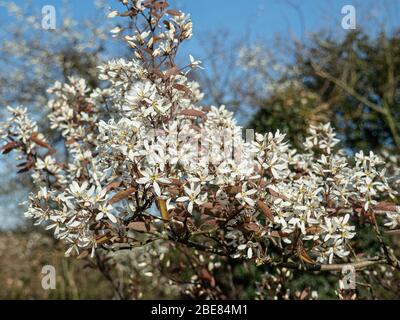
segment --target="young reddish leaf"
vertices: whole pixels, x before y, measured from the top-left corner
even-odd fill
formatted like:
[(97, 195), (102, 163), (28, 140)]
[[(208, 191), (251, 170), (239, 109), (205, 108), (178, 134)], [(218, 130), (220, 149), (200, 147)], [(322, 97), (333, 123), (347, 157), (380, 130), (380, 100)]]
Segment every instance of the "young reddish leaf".
[(119, 16), (124, 17), (131, 16), (135, 16), (137, 12), (136, 10), (132, 9), (119, 14)]
[(200, 278), (203, 280), (208, 281), (213, 289), (216, 285), (216, 282), (214, 277), (212, 275), (207, 268), (202, 268), (202, 270), (200, 272)]
[(112, 182), (106, 186), (103, 190), (107, 191), (111, 191), (110, 190), (118, 188), (122, 183), (121, 181), (116, 181)]
[(137, 191), (137, 189), (133, 187), (123, 190), (119, 192), (110, 199), (109, 204), (113, 204), (122, 200), (126, 198), (133, 193)]
[(191, 109), (184, 109), (186, 110), (182, 110), (180, 114), (182, 115), (196, 117), (205, 117), (206, 114), (203, 111)]
[(382, 201), (375, 205), (374, 208), (376, 210), (382, 211), (386, 211), (397, 212), (397, 208), (396, 204), (395, 204), (388, 202)]
[(30, 167), (26, 166), (16, 172), (19, 173), (17, 174), (22, 173), (26, 172), (30, 170)]
[(241, 187), (239, 186), (230, 186), (226, 188), (226, 192), (231, 195), (234, 195), (241, 192)]
[(306, 229), (306, 231), (307, 234), (312, 234), (312, 235), (316, 234), (322, 230), (322, 228), (317, 226), (313, 226)]
[(309, 294), (309, 288), (305, 288), (300, 294), (299, 299), (302, 300), (306, 299)]
[(263, 201), (259, 200), (257, 201), (257, 205), (259, 208), (264, 214), (271, 222), (274, 222), (274, 217), (272, 211), (269, 207), (269, 206), (264, 203)]
[(77, 259), (82, 259), (86, 258), (89, 254), (89, 250), (85, 250), (83, 251), (78, 255)]
[(279, 238), (288, 236), (288, 234), (281, 231), (278, 231), (274, 230), (270, 232), (270, 236), (275, 238)]
[(260, 228), (256, 223), (252, 222), (253, 223), (249, 223), (245, 225), (245, 229), (249, 231), (255, 232), (256, 233), (260, 231)]
[(172, 25), (169, 21), (165, 20), (163, 22), (167, 30), (170, 30)]
[(19, 144), (17, 141), (12, 141), (3, 146), (1, 150), (3, 154), (7, 154), (20, 145)]
[(169, 179), (171, 180), (171, 184), (172, 184), (176, 186), (181, 186), (182, 184), (182, 183), (179, 179), (173, 178)]
[(33, 134), (30, 139), (35, 143), (40, 146), (48, 149), (51, 150), (53, 149), (50, 145), (37, 137), (37, 134)]
[(189, 88), (184, 85), (180, 84), (174, 84), (173, 87), (178, 90), (181, 91), (182, 91), (189, 95), (193, 93), (192, 92)]
[(282, 195), (271, 188), (267, 188), (268, 192), (273, 196), (279, 198), (283, 200), (288, 200), (288, 198), (286, 196)]
[(142, 232), (155, 231), (155, 229), (154, 227), (150, 225), (146, 225), (146, 223), (144, 222), (137, 221), (135, 222), (131, 222), (127, 227), (135, 231)]
[(170, 15), (175, 16), (179, 16), (181, 15), (181, 11), (180, 13), (179, 11), (175, 9), (170, 9), (172, 10), (168, 10), (165, 12), (169, 14)]
[(300, 248), (298, 251), (298, 255), (301, 260), (309, 264), (315, 264), (315, 262), (307, 253), (303, 248)]

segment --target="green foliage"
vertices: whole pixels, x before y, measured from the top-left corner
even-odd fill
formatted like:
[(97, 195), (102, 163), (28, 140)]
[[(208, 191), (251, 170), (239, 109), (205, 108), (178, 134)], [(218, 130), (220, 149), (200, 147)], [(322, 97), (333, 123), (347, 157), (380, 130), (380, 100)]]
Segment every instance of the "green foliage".
[(371, 37), (361, 30), (349, 33), (341, 40), (325, 34), (318, 34), (313, 37), (311, 43), (303, 46), (299, 45), (293, 54), (295, 62), (289, 68), (297, 71), (288, 77), (286, 73), (278, 81), (284, 84), (289, 84), (282, 90), (277, 90), (259, 104), (261, 108), (252, 119), (249, 126), (261, 131), (280, 128), (284, 126), (290, 138), (303, 135), (310, 122), (330, 120), (337, 129), (345, 147), (355, 150), (362, 149), (378, 150), (383, 147), (400, 149), (399, 139), (400, 119), (400, 32), (391, 33), (381, 32), (377, 37)]

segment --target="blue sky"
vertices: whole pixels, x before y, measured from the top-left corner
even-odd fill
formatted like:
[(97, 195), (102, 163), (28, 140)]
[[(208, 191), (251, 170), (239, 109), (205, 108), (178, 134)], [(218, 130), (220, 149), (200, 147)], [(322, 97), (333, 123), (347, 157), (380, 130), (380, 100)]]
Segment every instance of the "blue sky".
[[(346, 4), (354, 5), (357, 11), (357, 25), (371, 24), (371, 20), (376, 20), (375, 27), (383, 21), (389, 28), (399, 24), (400, 18), (400, 0), (276, 0), (170, 0), (171, 5), (191, 14), (194, 24), (195, 37), (190, 46), (190, 50), (195, 53), (198, 49), (198, 40), (195, 36), (226, 29), (234, 37), (248, 37), (252, 39), (261, 38), (265, 40), (271, 40), (276, 36), (304, 39), (310, 32), (314, 32), (324, 28), (335, 34), (340, 34), (344, 32), (340, 22), (342, 18), (341, 9)], [(93, 0), (68, 0), (68, 6), (72, 8), (73, 14), (78, 19), (90, 17), (94, 9)], [(40, 14), (40, 8), (45, 5), (53, 5), (57, 9), (63, 6), (63, 0), (34, 0), (33, 4), (38, 14)], [(0, 8), (0, 19), (8, 21), (5, 12)], [(14, 0), (15, 3), (21, 6), (25, 4), (27, 0)], [(114, 5), (117, 0), (106, 0), (110, 5)], [(366, 11), (370, 12), (367, 16)]]
[[(194, 36), (192, 40), (181, 48), (180, 57), (187, 57), (189, 53), (202, 60), (207, 72), (209, 68), (204, 50), (204, 40), (209, 33), (215, 34), (221, 31), (227, 32), (229, 36), (228, 42), (240, 39), (246, 39), (248, 43), (260, 41), (268, 48), (273, 48), (275, 44), (274, 40), (279, 36), (282, 41), (297, 39), (305, 41), (311, 33), (326, 29), (336, 36), (340, 36), (347, 32), (341, 26), (341, 21), (344, 15), (341, 13), (342, 7), (349, 4), (354, 6), (356, 10), (357, 27), (366, 26), (371, 34), (377, 31), (382, 25), (390, 29), (400, 26), (400, 0), (169, 0), (170, 6), (191, 14), (194, 27)], [(37, 15), (41, 20), (41, 8), (46, 5), (53, 5), (56, 10), (58, 24), (63, 18), (63, 8), (66, 2), (76, 20), (83, 20), (94, 16), (95, 8), (93, 0), (31, 0), (33, 7), (32, 14)], [(0, 21), (5, 22), (9, 21), (6, 11), (0, 7)], [(104, 0), (113, 8), (121, 8), (117, 0)], [(112, 44), (110, 53), (114, 56), (118, 56), (120, 48)], [(26, 6), (27, 0), (13, 0), (18, 6)]]

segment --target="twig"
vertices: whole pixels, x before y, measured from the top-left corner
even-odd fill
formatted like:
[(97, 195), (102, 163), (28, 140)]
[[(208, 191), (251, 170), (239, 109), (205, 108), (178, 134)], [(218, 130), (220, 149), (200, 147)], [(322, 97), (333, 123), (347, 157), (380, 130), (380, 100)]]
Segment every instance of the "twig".
[(309, 265), (293, 263), (290, 262), (286, 263), (280, 263), (275, 266), (290, 268), (291, 269), (297, 269), (303, 271), (308, 271), (312, 272), (317, 271), (342, 271), (344, 267), (348, 266), (352, 266), (356, 270), (361, 270), (374, 265), (387, 263), (386, 259), (373, 258), (369, 260), (357, 261), (348, 263), (338, 264), (319, 264)]
[(395, 229), (397, 230), (391, 230), (385, 231), (385, 234), (392, 235), (396, 235), (400, 234), (400, 229)]

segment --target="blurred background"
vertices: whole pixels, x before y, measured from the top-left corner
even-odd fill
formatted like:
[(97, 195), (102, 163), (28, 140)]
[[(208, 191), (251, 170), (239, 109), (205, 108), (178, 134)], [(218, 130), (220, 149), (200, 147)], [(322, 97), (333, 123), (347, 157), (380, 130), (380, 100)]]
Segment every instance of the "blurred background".
[[(336, 129), (346, 151), (351, 154), (361, 149), (375, 151), (385, 158), (393, 180), (399, 175), (400, 135), (400, 0), (332, 0), (328, 1), (312, 0), (201, 0), (170, 0), (172, 6), (191, 14), (194, 26), (194, 37), (182, 50), (178, 60), (186, 62), (189, 54), (203, 61), (204, 70), (197, 71), (193, 76), (200, 83), (204, 93), (204, 105), (225, 105), (235, 113), (239, 123), (246, 128), (252, 128), (259, 132), (282, 130), (295, 147), (299, 148), (309, 125), (313, 123), (330, 121)], [(64, 81), (68, 76), (77, 75), (86, 78), (93, 87), (98, 85), (96, 66), (108, 58), (129, 57), (130, 53), (123, 44), (109, 36), (109, 31), (118, 21), (104, 18), (111, 8), (118, 7), (115, 0), (102, 1), (56, 0), (14, 1), (0, 0), (0, 121), (6, 118), (6, 106), (25, 105), (54, 144), (60, 137), (51, 133), (45, 120), (47, 98), (46, 89), (57, 80)], [(115, 287), (134, 283), (140, 290), (130, 293), (132, 298), (180, 298), (173, 286), (156, 283), (153, 271), (147, 278), (134, 273), (142, 267), (135, 257), (143, 255), (140, 251), (133, 253), (129, 263), (103, 266), (118, 273), (121, 280), (117, 283), (108, 278), (108, 273), (92, 269), (89, 262), (63, 258), (63, 245), (23, 218), (24, 206), (20, 205), (32, 189), (30, 176), (16, 173), (14, 160), (2, 156), (0, 167), (0, 299), (102, 299), (115, 298)], [(238, 284), (233, 298), (257, 298), (253, 289), (246, 284), (252, 281), (262, 281), (256, 270), (244, 264), (236, 267), (232, 273)], [(310, 285), (328, 288), (335, 278), (301, 275), (290, 280), (294, 292), (302, 292)], [(41, 288), (41, 267), (47, 264), (55, 265), (58, 271), (57, 290), (46, 291)], [(399, 282), (380, 283), (378, 269), (374, 298), (399, 298)], [(42, 28), (42, 7), (51, 4), (56, 10), (56, 28), (48, 31)], [(361, 237), (360, 246), (367, 251), (375, 246), (366, 232)], [(399, 248), (398, 240), (388, 238), (395, 248)], [(333, 298), (329, 294), (322, 291), (322, 298)], [(365, 299), (372, 289), (365, 288)]]

